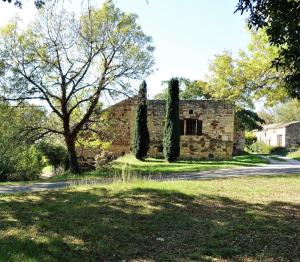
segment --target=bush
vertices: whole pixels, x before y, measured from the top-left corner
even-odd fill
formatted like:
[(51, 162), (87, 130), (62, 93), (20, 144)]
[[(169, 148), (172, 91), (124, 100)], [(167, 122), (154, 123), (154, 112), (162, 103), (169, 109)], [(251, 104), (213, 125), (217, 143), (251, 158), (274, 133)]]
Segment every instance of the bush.
[(270, 151), (270, 154), (280, 155), (282, 156), (286, 156), (289, 152), (289, 150), (287, 148), (283, 147), (272, 147)]
[(58, 168), (63, 166), (66, 164), (67, 154), (65, 147), (59, 144), (47, 142), (41, 142), (40, 144), (39, 142), (38, 148), (39, 150), (47, 160), (48, 164), (52, 166), (53, 166), (54, 170), (58, 169)]
[(272, 146), (270, 146), (260, 141), (256, 141), (256, 142), (249, 146), (249, 151), (253, 153), (266, 154), (270, 154), (270, 152), (272, 148)]
[(251, 146), (256, 142), (257, 142), (257, 138), (255, 134), (251, 132), (246, 132), (245, 135), (245, 145), (246, 149), (250, 149)]
[(35, 145), (30, 145), (32, 146), (19, 148), (18, 147), (18, 151), (14, 151), (14, 155), (7, 155), (3, 156), (6, 158), (1, 158), (0, 165), (0, 181), (23, 181), (36, 179), (41, 172), (43, 168), (43, 158), (41, 153), (37, 149)]
[(253, 153), (266, 154), (280, 155), (285, 156), (287, 155), (289, 151), (288, 148), (282, 147), (277, 147), (279, 146), (273, 147), (275, 146), (270, 146), (260, 141), (256, 141), (256, 142), (249, 146), (249, 151)]

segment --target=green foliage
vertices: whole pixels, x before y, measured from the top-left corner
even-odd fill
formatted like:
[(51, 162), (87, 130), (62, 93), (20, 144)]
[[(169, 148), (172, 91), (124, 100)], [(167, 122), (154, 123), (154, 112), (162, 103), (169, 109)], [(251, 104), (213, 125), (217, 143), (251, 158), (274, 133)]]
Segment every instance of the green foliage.
[(138, 103), (136, 112), (135, 125), (134, 133), (133, 150), (134, 154), (137, 159), (142, 160), (147, 156), (147, 153), (149, 149), (150, 139), (149, 132), (147, 124), (147, 85), (145, 81), (143, 81), (141, 85), (139, 90)]
[(261, 124), (263, 124), (266, 122), (261, 118), (260, 118), (256, 112), (250, 110), (244, 109), (238, 109), (236, 113), (237, 123), (238, 127), (237, 125), (238, 130), (245, 130), (249, 131), (257, 129), (258, 130), (262, 130), (262, 128)]
[(273, 107), (266, 109), (263, 110), (258, 113), (261, 118), (265, 119), (267, 124), (280, 123), (285, 123), (295, 121), (300, 121), (300, 102), (296, 99), (292, 99), (282, 103), (281, 103)]
[(56, 169), (66, 164), (67, 156), (67, 151), (65, 147), (60, 144), (41, 141), (38, 145), (38, 149), (47, 160), (48, 164), (54, 167), (54, 169)]
[[(180, 80), (179, 81), (180, 87), (179, 94), (179, 98), (182, 100), (191, 100), (206, 99), (210, 98), (210, 96), (204, 93), (204, 88), (207, 84), (208, 83), (198, 80), (191, 80), (187, 78), (181, 77), (176, 79)], [(155, 99), (166, 100), (167, 100), (168, 96), (168, 88), (164, 88), (163, 91), (156, 95), (155, 94)], [(168, 84), (169, 81), (163, 81), (162, 84)]]
[(265, 108), (261, 110), (256, 114), (258, 114), (260, 118), (264, 119), (266, 124), (271, 124), (275, 123), (274, 116), (274, 110), (271, 108)]
[(24, 146), (13, 149), (13, 155), (8, 154), (4, 156), (6, 158), (0, 164), (0, 181), (21, 181), (32, 180), (36, 179), (42, 170), (44, 165), (43, 161), (42, 156), (35, 146), (33, 145), (26, 147)]
[(276, 146), (270, 146), (260, 141), (256, 141), (247, 147), (248, 150), (253, 153), (265, 154), (278, 155), (286, 156), (288, 154), (289, 150), (288, 148)]
[(91, 117), (98, 111), (101, 98), (105, 93), (109, 96), (115, 97), (121, 94), (127, 95), (132, 93), (129, 79), (141, 79), (150, 74), (154, 64), (152, 38), (144, 33), (137, 21), (138, 17), (134, 14), (123, 12), (113, 4), (113, 1), (105, 1), (101, 7), (84, 9), (80, 15), (76, 16), (57, 6), (42, 9), (36, 18), (28, 27), (24, 27), (17, 19), (3, 28), (0, 32), (0, 64), (1, 68), (0, 89), (0, 97), (7, 101), (28, 101), (34, 99), (42, 101), (49, 109), (52, 122), (42, 122), (38, 125), (33, 127), (39, 129), (43, 135), (53, 134), (63, 136), (67, 147), (71, 172), (78, 173), (79, 169), (76, 153), (75, 146), (79, 133), (90, 128)]
[(4, 104), (0, 104), (0, 177), (0, 181), (13, 180), (27, 180), (35, 178), (41, 171), (43, 167), (43, 163), (41, 154), (37, 150), (31, 139), (34, 135), (35, 131), (28, 132), (26, 129), (28, 122), (38, 122), (44, 114), (41, 111), (28, 105), (22, 105), (26, 107), (15, 107)]
[(270, 151), (270, 154), (281, 155), (281, 156), (285, 156), (289, 153), (289, 149), (285, 147), (275, 146), (277, 147), (272, 147)]
[(260, 141), (256, 141), (256, 142), (249, 146), (249, 151), (252, 153), (266, 154), (270, 154), (272, 147), (273, 146), (270, 146)]
[(286, 98), (286, 93), (284, 86), (283, 79), (285, 75), (284, 71), (276, 71), (276, 69), (271, 67), (273, 59), (277, 57), (279, 49), (269, 44), (268, 38), (263, 30), (259, 30), (258, 32), (251, 31), (251, 40), (246, 51), (240, 51), (238, 57), (234, 58), (230, 52), (226, 51), (219, 55), (216, 55), (214, 60), (209, 64), (209, 73), (206, 77), (208, 84), (204, 87), (204, 91), (216, 99), (225, 99), (234, 102), (242, 108), (248, 107), (253, 108), (253, 101), (263, 97), (266, 105), (273, 105)]
[(251, 147), (257, 140), (257, 139), (256, 135), (252, 132), (246, 132), (245, 135), (245, 145), (247, 150), (249, 151)]
[(298, 99), (293, 99), (276, 107), (274, 111), (274, 119), (276, 123), (280, 123), (296, 121), (300, 121), (300, 101), (296, 100)]
[(281, 67), (285, 69), (288, 73), (285, 79), (286, 83), (286, 88), (290, 95), (296, 98), (300, 99), (300, 62), (299, 64), (300, 51), (299, 47), (300, 43), (299, 29), (300, 19), (300, 4), (299, 0), (239, 0), (237, 10), (243, 12), (248, 11), (250, 14), (248, 21), (249, 26), (255, 29), (263, 28), (266, 32), (272, 45), (279, 47), (279, 51), (276, 57), (273, 58), (273, 63), (277, 68)]
[(168, 97), (166, 107), (166, 112), (163, 143), (164, 153), (165, 159), (169, 162), (175, 162), (180, 154), (180, 132), (179, 127), (180, 129), (179, 122), (179, 83), (178, 79), (174, 78), (169, 81), (168, 92)]

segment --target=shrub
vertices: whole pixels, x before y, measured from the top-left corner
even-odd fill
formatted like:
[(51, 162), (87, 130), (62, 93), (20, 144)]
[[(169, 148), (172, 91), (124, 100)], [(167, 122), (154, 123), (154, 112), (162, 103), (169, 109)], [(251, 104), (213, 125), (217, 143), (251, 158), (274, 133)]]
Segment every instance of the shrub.
[(289, 149), (284, 147), (280, 147), (276, 146), (277, 147), (271, 146), (270, 146), (260, 141), (256, 141), (256, 142), (249, 146), (249, 151), (253, 153), (266, 154), (280, 155), (285, 156), (288, 154), (289, 150)]
[(7, 154), (5, 159), (2, 158), (0, 164), (0, 181), (23, 181), (36, 179), (41, 172), (44, 166), (43, 163), (42, 154), (37, 149), (35, 145), (30, 145), (32, 146), (26, 147), (18, 148), (18, 151), (14, 151), (14, 155), (9, 155)]
[(270, 152), (272, 148), (272, 146), (270, 146), (260, 141), (257, 141), (250, 146), (249, 147), (249, 151), (253, 153), (266, 154), (270, 154)]
[(245, 145), (246, 149), (248, 149), (249, 150), (252, 145), (256, 142), (257, 142), (257, 138), (255, 134), (252, 132), (246, 132), (245, 135)]
[(169, 82), (168, 91), (168, 95), (166, 107), (166, 111), (165, 124), (164, 133), (163, 146), (165, 159), (169, 162), (175, 162), (180, 154), (180, 147), (179, 112), (179, 83), (178, 79), (171, 79)]
[(39, 150), (47, 160), (48, 164), (52, 166), (53, 166), (54, 170), (58, 169), (60, 167), (64, 166), (66, 163), (67, 156), (67, 152), (65, 147), (61, 145), (56, 143), (52, 143), (43, 141), (44, 142), (39, 143), (38, 148)]
[(278, 155), (285, 156), (289, 153), (289, 150), (285, 147), (281, 147), (277, 146), (279, 147), (272, 147), (270, 151), (270, 154), (274, 154)]

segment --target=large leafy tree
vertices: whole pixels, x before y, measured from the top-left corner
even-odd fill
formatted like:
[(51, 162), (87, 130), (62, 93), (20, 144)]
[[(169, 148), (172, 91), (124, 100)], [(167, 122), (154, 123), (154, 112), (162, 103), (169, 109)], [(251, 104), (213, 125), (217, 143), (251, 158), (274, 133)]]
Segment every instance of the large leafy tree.
[(1, 95), (4, 99), (12, 101), (37, 100), (47, 106), (54, 120), (50, 125), (31, 126), (34, 130), (38, 130), (45, 135), (53, 133), (63, 136), (67, 147), (70, 167), (70, 171), (75, 172), (79, 171), (75, 147), (75, 143), (80, 131), (87, 127), (90, 119), (97, 109), (101, 97), (105, 92), (111, 95), (126, 94), (131, 90), (127, 80), (142, 78), (150, 73), (154, 62), (152, 54), (153, 50), (151, 43), (151, 38), (144, 34), (141, 28), (137, 23), (137, 15), (124, 13), (110, 3), (106, 3), (99, 9), (89, 8), (79, 19), (65, 10), (56, 11), (51, 8), (43, 8), (33, 24), (22, 31), (18, 21), (8, 25), (1, 30), (0, 48), (1, 66)]
[(169, 81), (168, 88), (168, 95), (166, 107), (166, 112), (163, 143), (164, 153), (165, 159), (169, 162), (175, 162), (180, 154), (180, 142), (179, 109), (179, 79), (174, 78)]
[(284, 103), (281, 103), (276, 106), (271, 108), (265, 109), (259, 112), (259, 116), (264, 119), (265, 119), (268, 124), (277, 123), (282, 123), (296, 121), (300, 121), (300, 101), (296, 99), (291, 99)]
[(271, 44), (279, 48), (278, 56), (273, 60), (273, 64), (278, 68), (281, 67), (285, 69), (288, 73), (285, 79), (286, 81), (286, 87), (290, 95), (296, 98), (300, 99), (300, 19), (300, 0), (239, 0), (236, 11), (240, 11), (243, 15), (244, 12), (249, 12), (248, 25), (252, 28), (257, 29), (264, 28)]
[(136, 158), (140, 160), (144, 160), (147, 155), (147, 153), (149, 149), (150, 139), (149, 132), (147, 124), (147, 85), (145, 81), (143, 81), (139, 89), (138, 102), (136, 113), (135, 125), (133, 147), (134, 154)]
[(278, 48), (270, 45), (269, 42), (268, 37), (262, 29), (257, 32), (253, 31), (251, 33), (251, 39), (246, 51), (240, 51), (238, 57), (233, 57), (229, 51), (226, 51), (219, 55), (216, 55), (214, 61), (213, 59), (209, 66), (209, 73), (206, 78), (208, 84), (204, 86), (204, 91), (211, 95), (214, 99), (225, 99), (236, 103), (242, 107), (253, 107), (253, 101), (264, 97), (266, 105), (273, 105), (285, 99), (287, 95), (284, 86), (284, 80), (286, 73), (282, 71), (278, 71), (274, 68), (271, 67), (273, 60), (278, 56)]

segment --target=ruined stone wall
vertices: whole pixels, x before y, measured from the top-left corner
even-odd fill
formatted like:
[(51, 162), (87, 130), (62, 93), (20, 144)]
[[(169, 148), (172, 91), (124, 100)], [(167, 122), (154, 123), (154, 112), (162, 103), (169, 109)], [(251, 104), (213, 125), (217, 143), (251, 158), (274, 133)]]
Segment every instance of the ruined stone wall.
[(285, 140), (286, 142), (286, 146), (291, 146), (300, 145), (300, 123), (293, 123), (295, 124), (290, 124), (290, 125), (286, 127), (286, 136)]
[(112, 134), (112, 144), (109, 150), (113, 152), (117, 157), (129, 153), (131, 150), (132, 142), (132, 138), (134, 127), (135, 118), (136, 102), (135, 98), (131, 98), (123, 101), (113, 106), (108, 109), (109, 118), (112, 123), (111, 136)]
[[(200, 100), (184, 100), (180, 102), (180, 120), (195, 119), (202, 120), (202, 135), (181, 135), (181, 157), (184, 158), (207, 159), (229, 159), (232, 157), (233, 145), (234, 109), (233, 105), (222, 102), (216, 102), (208, 100), (204, 101)], [(162, 145), (164, 125), (165, 109), (165, 102), (157, 100), (150, 100), (148, 106), (148, 125), (150, 133), (150, 138), (151, 142), (150, 146), (149, 155), (155, 157), (162, 157)]]
[[(232, 158), (234, 133), (234, 106), (223, 102), (216, 102), (208, 100), (185, 100), (180, 102), (180, 120), (196, 119), (202, 122), (202, 135), (181, 135), (181, 158), (208, 159), (228, 159)], [(131, 98), (123, 101), (112, 106), (106, 110), (111, 123), (111, 129), (112, 143), (108, 151), (113, 152), (116, 157), (131, 152), (135, 120), (136, 102), (136, 98)], [(149, 156), (154, 157), (163, 157), (163, 140), (165, 109), (166, 105), (164, 100), (148, 100), (148, 125), (150, 136), (150, 145)], [(89, 151), (88, 158), (92, 159), (91, 151)]]

